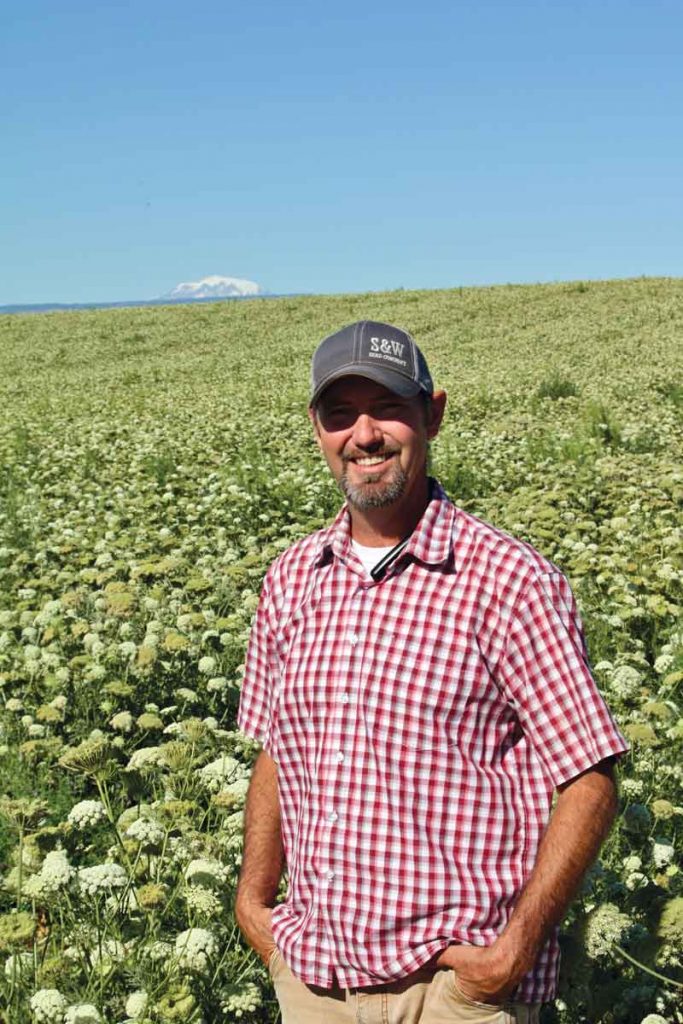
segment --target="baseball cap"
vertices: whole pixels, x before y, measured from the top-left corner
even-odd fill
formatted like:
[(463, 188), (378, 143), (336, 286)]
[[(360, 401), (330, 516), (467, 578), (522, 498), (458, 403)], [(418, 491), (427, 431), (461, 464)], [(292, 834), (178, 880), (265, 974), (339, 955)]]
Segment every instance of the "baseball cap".
[(429, 395), (433, 394), (433, 383), (425, 358), (411, 336), (405, 330), (384, 322), (366, 320), (350, 324), (325, 338), (318, 346), (313, 356), (311, 370), (311, 391), (310, 406), (314, 405), (326, 387), (339, 378), (350, 375), (362, 376), (382, 385), (402, 397), (413, 397), (421, 391)]

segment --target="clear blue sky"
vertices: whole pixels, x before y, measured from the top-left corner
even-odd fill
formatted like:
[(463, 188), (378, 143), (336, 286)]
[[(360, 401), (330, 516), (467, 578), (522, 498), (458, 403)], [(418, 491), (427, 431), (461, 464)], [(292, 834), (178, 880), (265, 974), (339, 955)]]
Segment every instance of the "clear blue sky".
[(649, 275), (683, 276), (683, 6), (679, 0), (540, 2), (349, 0), (341, 4), (314, 3), (127, 0), (107, 3), (42, 0), (6, 4), (0, 43), (2, 169), (0, 195), (0, 303), (115, 300), (157, 297), (179, 282), (214, 274), (251, 278), (272, 292), (336, 292)]

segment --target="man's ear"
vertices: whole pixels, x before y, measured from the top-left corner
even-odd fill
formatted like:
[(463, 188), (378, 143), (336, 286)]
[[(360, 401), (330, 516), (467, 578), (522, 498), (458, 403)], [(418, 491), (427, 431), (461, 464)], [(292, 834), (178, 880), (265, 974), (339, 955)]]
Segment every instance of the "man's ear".
[(445, 390), (434, 391), (428, 407), (427, 435), (430, 440), (437, 436), (443, 419), (447, 397)]
[(314, 407), (310, 406), (308, 408), (308, 415), (313, 427), (314, 437), (319, 448), (321, 448), (320, 431), (317, 413)]

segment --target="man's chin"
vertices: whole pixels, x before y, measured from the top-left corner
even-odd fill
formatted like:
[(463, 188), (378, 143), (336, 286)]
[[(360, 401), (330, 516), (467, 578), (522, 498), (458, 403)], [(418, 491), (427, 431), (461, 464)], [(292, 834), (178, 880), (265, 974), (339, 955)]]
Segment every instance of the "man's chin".
[(361, 511), (391, 506), (403, 496), (405, 489), (405, 477), (403, 473), (399, 473), (391, 480), (382, 482), (382, 474), (377, 474), (369, 477), (361, 483), (351, 483), (346, 472), (340, 480), (340, 487), (349, 504)]

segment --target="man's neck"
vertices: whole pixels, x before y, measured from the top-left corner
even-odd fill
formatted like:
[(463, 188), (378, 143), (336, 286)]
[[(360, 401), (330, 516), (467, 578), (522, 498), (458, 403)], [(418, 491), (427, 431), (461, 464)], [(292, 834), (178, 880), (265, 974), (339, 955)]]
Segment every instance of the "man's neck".
[(385, 507), (360, 510), (349, 504), (349, 510), (351, 518), (351, 535), (357, 543), (370, 547), (386, 547), (395, 545), (412, 533), (420, 520), (429, 502), (430, 494), (429, 480), (425, 477), (424, 482), (416, 492)]

